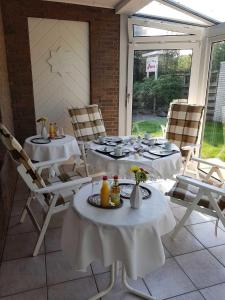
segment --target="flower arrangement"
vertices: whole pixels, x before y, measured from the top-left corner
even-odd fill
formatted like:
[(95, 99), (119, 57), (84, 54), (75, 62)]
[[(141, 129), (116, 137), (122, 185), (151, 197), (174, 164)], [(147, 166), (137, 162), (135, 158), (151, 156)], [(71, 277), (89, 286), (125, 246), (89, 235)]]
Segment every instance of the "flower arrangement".
[(36, 120), (38, 121), (35, 122), (40, 123), (43, 125), (41, 126), (45, 126), (47, 121), (48, 121), (48, 118), (46, 117), (42, 117)]
[(137, 185), (138, 185), (142, 182), (144, 182), (148, 179), (148, 175), (146, 174), (150, 174), (147, 171), (142, 168), (141, 168), (137, 166), (132, 166), (129, 171), (133, 173), (134, 173), (136, 184)]

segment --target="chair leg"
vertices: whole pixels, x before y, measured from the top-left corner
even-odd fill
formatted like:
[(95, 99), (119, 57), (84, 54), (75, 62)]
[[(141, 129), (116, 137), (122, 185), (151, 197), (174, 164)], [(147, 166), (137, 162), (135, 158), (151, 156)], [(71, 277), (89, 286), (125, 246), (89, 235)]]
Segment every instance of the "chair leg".
[(54, 196), (52, 200), (51, 204), (47, 213), (41, 230), (35, 247), (34, 249), (33, 256), (37, 256), (38, 253), (40, 249), (42, 243), (48, 226), (51, 218), (54, 213), (54, 211), (53, 213), (57, 200), (58, 196)]
[(183, 226), (184, 226), (185, 223), (193, 211), (194, 210), (194, 206), (193, 208), (191, 207), (187, 208), (187, 209), (183, 217), (180, 221), (175, 227), (170, 237), (173, 239), (175, 238), (175, 237)]
[(28, 198), (24, 208), (22, 212), (21, 217), (19, 222), (22, 223), (23, 223), (26, 217), (28, 212), (27, 211), (27, 207), (29, 207), (31, 203), (31, 202), (34, 198), (34, 196), (31, 192)]

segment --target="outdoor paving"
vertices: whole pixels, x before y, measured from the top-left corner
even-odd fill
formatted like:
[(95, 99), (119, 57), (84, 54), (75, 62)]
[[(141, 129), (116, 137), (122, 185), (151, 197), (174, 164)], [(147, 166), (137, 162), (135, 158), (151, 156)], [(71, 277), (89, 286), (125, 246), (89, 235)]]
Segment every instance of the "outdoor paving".
[[(61, 226), (63, 221), (63, 214), (58, 215), (51, 223), (46, 235), (44, 243), (38, 256), (34, 257), (31, 256), (37, 235), (28, 217), (24, 224), (18, 224), (19, 216), (21, 209), (27, 198), (28, 192), (21, 180), (19, 179), (17, 185), (7, 239), (0, 271), (0, 299), (9, 300), (78, 300), (87, 299), (106, 287), (109, 281), (109, 268), (105, 268), (98, 262), (92, 264), (84, 274), (73, 269), (60, 249)], [(140, 278), (136, 281), (130, 280), (130, 284), (146, 293), (150, 293), (159, 299), (182, 300), (225, 300), (225, 230), (221, 225), (217, 236), (214, 235), (214, 219), (194, 212), (173, 242), (168, 235), (163, 237), (163, 242), (165, 247), (166, 259), (165, 265), (159, 269), (147, 275), (144, 279)], [(119, 279), (111, 293), (102, 299), (117, 299), (133, 300), (141, 298), (130, 295), (122, 286)], [(171, 207), (177, 221), (181, 218), (186, 210), (172, 203)], [(40, 209), (37, 205), (33, 207), (40, 219), (42, 218)], [(159, 186), (164, 187), (162, 181)]]

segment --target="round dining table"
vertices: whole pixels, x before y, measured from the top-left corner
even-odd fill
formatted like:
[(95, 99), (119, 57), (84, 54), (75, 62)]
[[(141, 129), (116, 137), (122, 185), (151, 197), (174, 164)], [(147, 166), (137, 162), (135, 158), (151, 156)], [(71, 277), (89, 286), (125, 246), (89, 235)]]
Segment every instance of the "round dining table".
[[(62, 233), (62, 249), (76, 270), (85, 271), (90, 264), (95, 261), (99, 261), (106, 267), (111, 266), (111, 279), (109, 287), (105, 290), (90, 298), (92, 300), (98, 299), (109, 293), (115, 283), (115, 279), (117, 272), (117, 262), (122, 263), (123, 269), (122, 281), (129, 292), (145, 299), (155, 299), (153, 296), (147, 295), (129, 286), (126, 276), (135, 279), (142, 277), (163, 265), (165, 261), (165, 256), (161, 236), (171, 231), (174, 227), (176, 223), (173, 214), (165, 197), (162, 193), (148, 184), (142, 185), (150, 191), (150, 197), (143, 201), (142, 206), (138, 209), (131, 208), (129, 199), (124, 199), (122, 207), (115, 209), (105, 209), (92, 206), (87, 201), (88, 197), (93, 194), (93, 184), (88, 184), (80, 189), (74, 197), (73, 201), (65, 216)], [(134, 184), (134, 180), (120, 180), (120, 183), (130, 184)]]
[(51, 139), (48, 143), (44, 144), (36, 143), (38, 142), (34, 139), (41, 137), (37, 135), (36, 136), (32, 136), (27, 138), (25, 141), (24, 145), (24, 149), (32, 160), (41, 162), (44, 161), (55, 160), (63, 158), (68, 159), (72, 156), (79, 158), (81, 153), (78, 145), (77, 141), (74, 136), (69, 135), (65, 135), (63, 138), (57, 139)]
[(136, 165), (143, 168), (147, 170), (153, 178), (169, 179), (180, 172), (182, 165), (182, 158), (181, 153), (178, 147), (172, 143), (170, 155), (163, 155), (159, 152), (164, 149), (163, 146), (167, 140), (163, 139), (158, 139), (158, 145), (149, 146), (141, 143), (142, 150), (139, 154), (135, 153), (134, 149), (137, 144), (133, 144), (127, 143), (128, 137), (122, 137), (122, 142), (117, 145), (122, 145), (123, 149), (125, 149), (130, 152), (123, 157), (119, 158), (113, 157), (107, 153), (103, 153), (104, 147), (111, 148), (111, 152), (114, 150), (115, 146), (102, 145), (95, 141), (89, 143), (89, 148), (87, 152), (87, 161), (93, 173), (96, 173), (104, 171), (111, 175), (117, 174), (122, 177), (129, 178), (129, 170), (132, 165)]

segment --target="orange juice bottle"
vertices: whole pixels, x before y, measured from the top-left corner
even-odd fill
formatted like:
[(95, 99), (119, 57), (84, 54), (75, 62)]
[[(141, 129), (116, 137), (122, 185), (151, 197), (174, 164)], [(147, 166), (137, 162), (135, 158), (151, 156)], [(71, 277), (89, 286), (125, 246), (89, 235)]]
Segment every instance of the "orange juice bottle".
[(53, 123), (50, 123), (49, 126), (49, 137), (52, 139), (56, 138), (55, 137), (55, 132)]
[(108, 180), (108, 177), (107, 176), (103, 176), (103, 181), (100, 194), (101, 204), (102, 207), (106, 207), (110, 205), (109, 204), (110, 198), (109, 200), (110, 194), (110, 188)]

